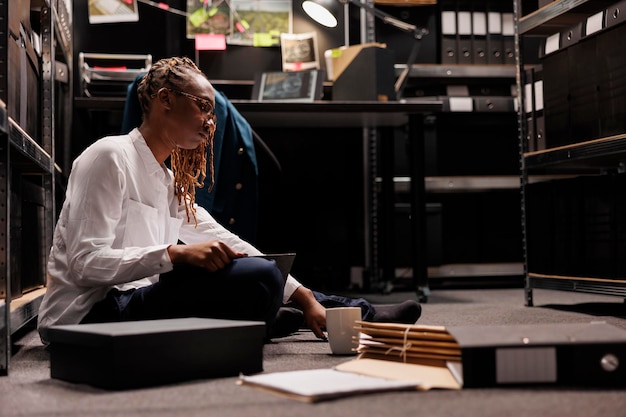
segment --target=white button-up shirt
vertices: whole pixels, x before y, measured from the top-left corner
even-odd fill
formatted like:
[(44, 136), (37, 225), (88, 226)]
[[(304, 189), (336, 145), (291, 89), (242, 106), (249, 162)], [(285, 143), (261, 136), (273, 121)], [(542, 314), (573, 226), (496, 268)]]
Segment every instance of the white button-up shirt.
[[(64, 204), (54, 233), (53, 242), (47, 265), (47, 290), (39, 310), (39, 329), (42, 339), (46, 341), (46, 329), (54, 324), (78, 324), (95, 303), (103, 299), (108, 291), (114, 287), (124, 290), (143, 287), (157, 282), (159, 275), (174, 269), (166, 248), (180, 240), (189, 244), (212, 240), (221, 240), (234, 249), (252, 255), (260, 255), (260, 251), (223, 227), (203, 207), (197, 207), (196, 217), (198, 222), (197, 228), (192, 217), (188, 222), (184, 204), (179, 205), (174, 190), (173, 173), (163, 164), (158, 163), (139, 131), (135, 129), (127, 135), (102, 138), (89, 147), (74, 161), (68, 183)], [(285, 303), (301, 284), (290, 275), (286, 283), (283, 298)]]

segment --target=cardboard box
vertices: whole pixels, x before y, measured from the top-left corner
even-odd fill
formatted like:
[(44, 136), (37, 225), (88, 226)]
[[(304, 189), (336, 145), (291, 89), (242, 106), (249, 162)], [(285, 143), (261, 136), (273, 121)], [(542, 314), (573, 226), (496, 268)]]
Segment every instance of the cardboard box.
[(13, 36), (18, 37), (20, 33), (20, 25), (26, 29), (26, 33), (29, 33), (31, 29), (30, 19), (31, 5), (31, 0), (12, 0), (8, 3), (9, 9), (8, 11), (9, 17), (8, 21), (9, 25), (9, 31)]
[(384, 48), (387, 46), (381, 43), (371, 42), (373, 43), (368, 43), (349, 46), (343, 46), (325, 51), (325, 56), (327, 63), (327, 75), (329, 80), (336, 81), (343, 72), (363, 49), (373, 47), (380, 48)]
[(193, 318), (53, 326), (49, 329), (51, 372), (51, 377), (77, 383), (83, 383), (107, 389), (125, 389), (159, 385), (195, 379), (232, 376), (262, 372), (263, 349), (265, 326), (264, 322)]
[(384, 44), (370, 43), (331, 50), (332, 62), (332, 68), (328, 69), (330, 79), (334, 80), (332, 95), (333, 100), (391, 101), (396, 99), (394, 88), (395, 75), (394, 71), (394, 52), (386, 48)]

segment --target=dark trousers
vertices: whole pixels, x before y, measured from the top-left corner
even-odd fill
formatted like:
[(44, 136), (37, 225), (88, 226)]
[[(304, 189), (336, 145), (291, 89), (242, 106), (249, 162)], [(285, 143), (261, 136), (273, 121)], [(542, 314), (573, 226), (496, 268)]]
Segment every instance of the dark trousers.
[(109, 322), (194, 317), (264, 321), (269, 332), (282, 301), (284, 286), (284, 280), (274, 261), (256, 257), (236, 258), (225, 269), (212, 273), (201, 268), (184, 265), (175, 265), (173, 270), (160, 276), (159, 281), (152, 285), (134, 290), (122, 291), (114, 289), (108, 292), (105, 299), (95, 304), (81, 323)]
[[(362, 321), (371, 321), (376, 313), (375, 309), (370, 302), (362, 298), (352, 298), (336, 295), (328, 295), (317, 291), (313, 291), (314, 296), (319, 303), (326, 308), (341, 307), (361, 307)], [(294, 307), (299, 308), (299, 307), (294, 305)]]

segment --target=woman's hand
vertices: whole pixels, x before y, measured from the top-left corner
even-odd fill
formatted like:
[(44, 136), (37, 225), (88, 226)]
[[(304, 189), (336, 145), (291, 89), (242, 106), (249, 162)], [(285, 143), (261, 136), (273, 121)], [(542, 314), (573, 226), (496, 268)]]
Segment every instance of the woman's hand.
[(318, 338), (325, 339), (324, 331), (322, 330), (326, 328), (326, 310), (315, 298), (311, 290), (301, 285), (291, 296), (290, 300), (300, 305), (304, 314), (305, 321), (308, 326)]
[(186, 245), (170, 245), (167, 250), (173, 264), (182, 263), (192, 265), (204, 268), (211, 272), (222, 269), (231, 263), (232, 259), (247, 256), (243, 253), (237, 252), (224, 243), (218, 240)]

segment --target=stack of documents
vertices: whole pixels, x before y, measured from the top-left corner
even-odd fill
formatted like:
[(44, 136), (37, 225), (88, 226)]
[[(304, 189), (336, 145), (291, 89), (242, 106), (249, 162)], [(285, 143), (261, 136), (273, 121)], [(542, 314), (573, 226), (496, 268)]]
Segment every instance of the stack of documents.
[(357, 328), (361, 335), (357, 352), (361, 353), (361, 358), (392, 360), (410, 363), (432, 364), (437, 362), (442, 363), (461, 360), (461, 348), (452, 335), (442, 326), (411, 325), (402, 324), (358, 322)]

